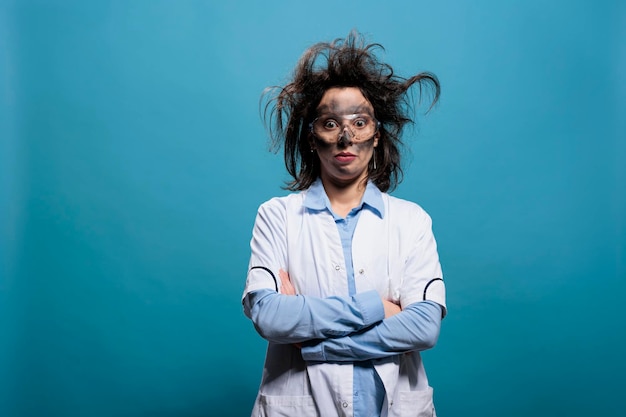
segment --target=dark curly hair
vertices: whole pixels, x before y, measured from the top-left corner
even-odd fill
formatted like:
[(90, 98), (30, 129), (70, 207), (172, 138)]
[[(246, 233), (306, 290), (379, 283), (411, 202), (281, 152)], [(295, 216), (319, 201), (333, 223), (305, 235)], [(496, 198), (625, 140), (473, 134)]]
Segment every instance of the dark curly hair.
[[(435, 74), (423, 72), (406, 79), (395, 75), (392, 67), (380, 61), (375, 54), (376, 49), (385, 50), (380, 44), (366, 44), (363, 36), (354, 30), (345, 39), (337, 39), (330, 43), (325, 42), (317, 43), (306, 50), (295, 67), (292, 81), (282, 87), (270, 87), (264, 91), (262, 98), (265, 102), (262, 116), (269, 133), (272, 150), (277, 151), (283, 146), (286, 169), (294, 180), (287, 182), (286, 188), (293, 191), (307, 189), (320, 175), (320, 163), (316, 153), (310, 151), (309, 124), (316, 116), (316, 108), (327, 89), (334, 87), (357, 87), (373, 106), (376, 118), (380, 123), (379, 144), (368, 169), (368, 178), (383, 192), (394, 189), (402, 180), (401, 156), (400, 149), (402, 145), (401, 134), (406, 124), (414, 122), (409, 116), (412, 100), (409, 90), (414, 85), (419, 86), (420, 99), (425, 86), (432, 89), (432, 100), (428, 110), (439, 100), (440, 84)], [(374, 158), (377, 169), (373, 170)]]

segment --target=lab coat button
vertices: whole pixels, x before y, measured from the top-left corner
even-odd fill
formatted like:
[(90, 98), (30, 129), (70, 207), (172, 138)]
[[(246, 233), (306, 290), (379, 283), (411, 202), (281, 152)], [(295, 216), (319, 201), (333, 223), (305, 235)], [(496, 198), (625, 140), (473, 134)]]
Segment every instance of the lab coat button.
[(342, 404), (343, 407), (346, 408), (347, 408), (349, 404), (347, 404), (349, 403), (344, 401)]
[(340, 266), (338, 265), (336, 265), (335, 268), (337, 271), (340, 270)]
[(359, 274), (362, 274), (360, 275), (364, 274), (364, 269), (360, 268), (362, 269), (359, 269)]

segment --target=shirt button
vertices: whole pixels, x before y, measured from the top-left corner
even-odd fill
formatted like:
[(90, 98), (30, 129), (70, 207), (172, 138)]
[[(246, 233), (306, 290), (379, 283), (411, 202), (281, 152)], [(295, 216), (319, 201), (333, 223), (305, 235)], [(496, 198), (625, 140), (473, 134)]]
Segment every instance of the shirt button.
[(359, 271), (359, 274), (363, 274), (364, 273), (364, 269), (360, 268), (362, 269), (359, 269), (358, 273)]
[(336, 265), (335, 268), (338, 272), (340, 270), (340, 266), (338, 265)]
[(346, 408), (347, 408), (349, 404), (348, 403), (344, 401), (342, 404), (343, 407)]

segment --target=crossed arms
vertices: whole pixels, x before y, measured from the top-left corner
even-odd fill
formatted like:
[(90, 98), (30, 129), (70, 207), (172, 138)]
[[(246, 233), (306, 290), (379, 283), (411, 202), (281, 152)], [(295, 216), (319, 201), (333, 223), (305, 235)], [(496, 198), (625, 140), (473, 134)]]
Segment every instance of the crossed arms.
[(351, 297), (340, 297), (336, 296), (324, 298), (309, 296), (297, 295), (286, 272), (281, 271), (280, 276), (281, 283), (280, 292), (268, 289), (255, 290), (246, 295), (243, 302), (245, 314), (252, 320), (259, 334), (270, 342), (285, 344), (295, 344), (301, 348), (303, 359), (310, 361), (335, 362), (350, 362), (381, 358), (407, 352), (425, 350), (433, 347), (438, 339), (442, 314), (442, 306), (432, 301), (425, 301), (413, 303), (402, 310), (394, 303), (381, 299), (375, 290), (359, 293)]

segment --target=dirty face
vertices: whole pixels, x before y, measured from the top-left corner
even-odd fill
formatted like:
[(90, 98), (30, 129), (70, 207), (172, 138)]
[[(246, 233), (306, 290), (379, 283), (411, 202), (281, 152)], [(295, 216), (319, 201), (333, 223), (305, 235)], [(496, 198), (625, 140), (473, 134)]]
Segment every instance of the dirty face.
[(357, 181), (364, 180), (367, 176), (369, 163), (379, 139), (378, 124), (375, 118), (373, 107), (357, 87), (332, 87), (325, 92), (317, 108), (317, 117), (311, 125), (311, 147), (316, 151), (320, 161), (320, 174), (323, 181), (330, 181), (339, 185), (344, 185)]

